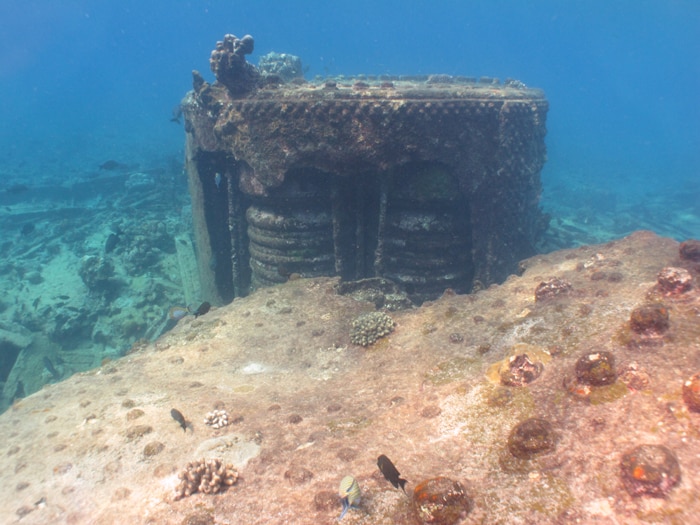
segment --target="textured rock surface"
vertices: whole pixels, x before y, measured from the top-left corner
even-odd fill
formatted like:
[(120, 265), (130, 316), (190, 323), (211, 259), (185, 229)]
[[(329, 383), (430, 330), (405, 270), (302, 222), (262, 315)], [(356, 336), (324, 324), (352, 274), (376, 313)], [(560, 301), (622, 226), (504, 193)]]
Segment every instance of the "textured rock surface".
[[(353, 474), (362, 488), (362, 503), (344, 517), (343, 524), (418, 524), (410, 498), (387, 484), (375, 466), (377, 455), (387, 454), (408, 481), (409, 495), (419, 481), (443, 475), (468, 489), (474, 505), (463, 523), (692, 523), (700, 513), (700, 414), (688, 410), (682, 398), (683, 383), (700, 370), (699, 289), (662, 299), (669, 313), (668, 330), (648, 336), (630, 330), (630, 314), (635, 308), (658, 300), (657, 275), (663, 267), (687, 267), (697, 281), (697, 271), (680, 259), (677, 242), (642, 231), (617, 242), (538, 256), (525, 262), (525, 274), (473, 295), (447, 295), (418, 309), (393, 312), (396, 330), (367, 349), (350, 343), (351, 321), (374, 306), (335, 294), (335, 279), (298, 280), (262, 290), (195, 319), (189, 318), (154, 344), (96, 370), (77, 375), (18, 402), (0, 418), (3, 449), (0, 458), (0, 506), (6, 523), (160, 523), (331, 524), (340, 516), (341, 504), (332, 498), (342, 477)], [(682, 476), (665, 497), (631, 496), (625, 488), (619, 471), (623, 455), (640, 445), (661, 445), (674, 453)], [(190, 461), (213, 456), (233, 465), (241, 477), (221, 494), (194, 494), (175, 502), (178, 475)], [(562, 379), (575, 376), (577, 360), (590, 351), (612, 352), (619, 377), (612, 385), (590, 386), (590, 397), (569, 394)], [(546, 418), (557, 435), (556, 448), (525, 461), (508, 453), (508, 435), (517, 424), (531, 417)], [(525, 386), (503, 386), (489, 370), (509, 356), (524, 352), (545, 365), (541, 375)], [(535, 302), (535, 288), (554, 276), (572, 284), (569, 293)], [(232, 424), (217, 430), (205, 425), (202, 418), (213, 410), (227, 410)], [(185, 432), (169, 414), (175, 407), (193, 424)], [(612, 281), (592, 277), (602, 271), (618, 276)]]
[(227, 35), (213, 50), (210, 64), (218, 80), (210, 84), (197, 72), (193, 72), (193, 88), (180, 103), (186, 130), (186, 161), (201, 284), (212, 304), (225, 304), (258, 288), (282, 282), (292, 272), (306, 277), (337, 276), (350, 280), (381, 276), (399, 283), (415, 302), (437, 298), (446, 287), (465, 293), (501, 282), (517, 269), (517, 262), (534, 254), (550, 219), (538, 208), (541, 190), (540, 172), (545, 161), (545, 122), (549, 105), (544, 93), (519, 81), (449, 76), (346, 76), (308, 81), (296, 77), (284, 83), (281, 75), (263, 75), (244, 58), (252, 49), (252, 38)]

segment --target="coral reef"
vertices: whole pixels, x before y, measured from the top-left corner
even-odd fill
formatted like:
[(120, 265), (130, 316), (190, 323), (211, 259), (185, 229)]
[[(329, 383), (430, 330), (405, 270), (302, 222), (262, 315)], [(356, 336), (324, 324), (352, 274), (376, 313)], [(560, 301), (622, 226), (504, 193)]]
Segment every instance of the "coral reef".
[(352, 343), (363, 346), (368, 346), (373, 344), (379, 339), (389, 334), (394, 330), (395, 322), (389, 315), (383, 312), (369, 312), (361, 315), (352, 322), (352, 327), (350, 337)]
[(219, 82), (228, 88), (231, 94), (236, 97), (241, 96), (255, 88), (261, 75), (254, 66), (246, 61), (245, 56), (252, 53), (254, 49), (254, 41), (252, 36), (246, 35), (240, 39), (231, 34), (226, 34), (223, 40), (216, 43), (216, 48), (212, 52), (210, 58), (210, 67)]
[(554, 449), (557, 441), (557, 435), (554, 431), (550, 422), (539, 418), (530, 418), (516, 425), (512, 430), (508, 438), (508, 451), (515, 457), (519, 459), (529, 459), (539, 454), (550, 452)]
[(507, 386), (522, 386), (530, 383), (539, 377), (544, 367), (542, 363), (531, 360), (527, 354), (520, 354), (515, 356), (511, 356), (505, 365), (499, 372), (501, 384)]
[(223, 464), (220, 459), (200, 459), (200, 460), (188, 463), (186, 467), (179, 475), (180, 482), (176, 489), (175, 501), (193, 494), (199, 492), (206, 494), (215, 494), (235, 484), (238, 478), (238, 473), (232, 464)]
[(570, 282), (554, 277), (539, 283), (535, 290), (535, 297), (537, 301), (542, 301), (565, 294), (570, 293), (572, 289), (572, 286)]
[(657, 277), (657, 282), (660, 289), (665, 295), (681, 294), (687, 292), (692, 286), (692, 276), (688, 270), (684, 268), (666, 267), (660, 271)]
[(659, 335), (668, 330), (670, 325), (668, 308), (660, 303), (654, 303), (640, 306), (634, 309), (630, 315), (630, 326), (633, 332), (644, 335), (653, 336)]
[(214, 410), (206, 414), (204, 420), (205, 424), (215, 429), (219, 429), (229, 425), (229, 413), (225, 410)]
[(680, 482), (681, 478), (680, 466), (674, 452), (662, 445), (643, 444), (635, 447), (623, 455), (620, 465), (622, 481), (629, 494), (633, 496), (649, 495), (655, 497), (665, 497), (671, 489)]
[(272, 52), (260, 57), (258, 67), (263, 76), (270, 77), (277, 77), (283, 82), (290, 82), (296, 79), (303, 79), (303, 74), (302, 63), (300, 58), (294, 55), (283, 53), (278, 53)]
[(585, 354), (576, 362), (575, 369), (576, 378), (580, 382), (588, 385), (597, 386), (607, 385), (612, 383), (616, 380), (615, 361), (614, 356), (611, 352), (603, 351), (598, 351)]
[(93, 255), (82, 257), (81, 265), (79, 273), (82, 280), (90, 291), (100, 294), (110, 293), (119, 283), (114, 279), (115, 269), (114, 265), (109, 259)]
[(414, 489), (412, 504), (416, 516), (423, 524), (446, 525), (453, 525), (466, 516), (473, 507), (473, 502), (464, 486), (459, 482), (446, 477), (436, 477), (421, 482)]

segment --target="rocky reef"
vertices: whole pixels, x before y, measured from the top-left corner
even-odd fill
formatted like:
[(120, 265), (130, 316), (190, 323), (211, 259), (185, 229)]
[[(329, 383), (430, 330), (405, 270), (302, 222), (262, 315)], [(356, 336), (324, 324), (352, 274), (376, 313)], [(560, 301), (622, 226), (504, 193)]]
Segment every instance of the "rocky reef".
[[(417, 308), (391, 311), (395, 330), (366, 348), (351, 341), (352, 321), (376, 305), (337, 293), (338, 278), (291, 279), (287, 284), (262, 289), (198, 317), (189, 317), (157, 341), (91, 372), (84, 372), (16, 402), (0, 419), (5, 451), (0, 457), (1, 503), (9, 523), (181, 523), (314, 524), (335, 522), (343, 509), (336, 487), (347, 476), (353, 476), (363, 491), (361, 501), (346, 512), (343, 523), (404, 524), (439, 523), (627, 523), (692, 523), (700, 512), (698, 455), (700, 371), (700, 265), (676, 242), (644, 231), (617, 241), (541, 255), (523, 261), (523, 273), (472, 295), (448, 293)], [(390, 485), (376, 466), (377, 456), (387, 454), (408, 482), (405, 494)], [(688, 271), (690, 286), (668, 288), (669, 267)], [(208, 479), (217, 490), (194, 490), (198, 472), (213, 460)], [(535, 295), (555, 278), (568, 284), (566, 293)], [(520, 382), (501, 380), (503, 370), (520, 370)], [(652, 316), (637, 316), (637, 309), (662, 304)], [(173, 408), (184, 417), (185, 430), (170, 416)], [(225, 412), (227, 425), (211, 424)]]

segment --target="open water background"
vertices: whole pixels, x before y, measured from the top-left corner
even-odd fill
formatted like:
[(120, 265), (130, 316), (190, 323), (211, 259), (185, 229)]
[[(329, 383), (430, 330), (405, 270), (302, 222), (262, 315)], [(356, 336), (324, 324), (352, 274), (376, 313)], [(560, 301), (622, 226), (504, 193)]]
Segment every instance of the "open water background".
[(216, 41), (228, 33), (253, 35), (257, 46), (251, 62), (272, 50), (301, 56), (307, 76), (347, 74), (444, 74), (517, 78), (529, 86), (544, 88), (550, 103), (547, 143), (550, 157), (543, 173), (543, 205), (554, 212), (586, 203), (592, 213), (613, 213), (621, 203), (636, 205), (644, 215), (644, 201), (666, 195), (668, 204), (700, 215), (700, 53), (700, 3), (694, 0), (621, 0), (611, 1), (509, 0), (364, 0), (321, 2), (316, 0), (182, 1), (1, 0), (0, 13), (0, 187), (19, 182), (37, 185), (84, 176), (106, 160), (152, 164), (169, 156), (182, 157), (184, 130), (169, 121), (172, 109), (191, 86), (191, 69), (198, 69), (211, 81), (207, 58)]

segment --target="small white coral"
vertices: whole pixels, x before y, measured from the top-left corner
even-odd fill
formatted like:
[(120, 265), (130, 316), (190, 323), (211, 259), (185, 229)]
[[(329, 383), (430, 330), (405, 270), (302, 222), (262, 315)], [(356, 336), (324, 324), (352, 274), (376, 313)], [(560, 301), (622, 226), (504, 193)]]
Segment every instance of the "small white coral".
[(214, 411), (207, 413), (204, 421), (206, 425), (210, 426), (215, 429), (218, 429), (226, 426), (230, 424), (229, 415), (226, 410), (214, 410)]

